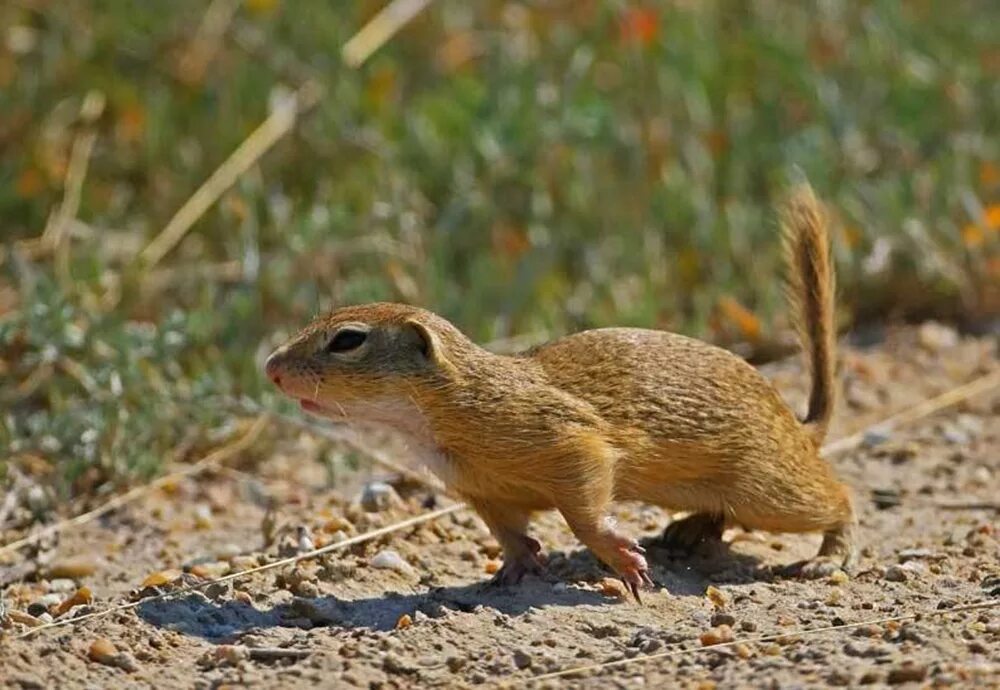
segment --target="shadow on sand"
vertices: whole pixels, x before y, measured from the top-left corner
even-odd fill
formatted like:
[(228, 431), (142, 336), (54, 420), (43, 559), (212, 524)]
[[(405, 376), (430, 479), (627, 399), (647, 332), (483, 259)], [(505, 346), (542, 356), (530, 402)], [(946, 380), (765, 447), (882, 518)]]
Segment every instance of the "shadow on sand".
[[(560, 585), (573, 582), (594, 582), (609, 575), (586, 549), (569, 552), (552, 552), (546, 573), (542, 578), (529, 577), (515, 587), (496, 587), (482, 581), (462, 586), (432, 587), (418, 593), (385, 592), (376, 596), (345, 600), (334, 596), (307, 598), (296, 597), (268, 608), (258, 608), (249, 603), (232, 599), (227, 595), (212, 599), (199, 592), (145, 603), (138, 607), (138, 615), (152, 625), (215, 641), (232, 640), (251, 630), (273, 627), (309, 628), (314, 627), (363, 628), (373, 630), (392, 630), (402, 615), (419, 611), (434, 619), (451, 611), (470, 612), (485, 609), (512, 616), (519, 616), (534, 608), (623, 605), (623, 600), (589, 589)], [(709, 555), (678, 560), (657, 549), (655, 540), (644, 542), (658, 588), (676, 597), (703, 596), (707, 585), (713, 583), (741, 583), (770, 578), (754, 558), (730, 552), (724, 547)]]

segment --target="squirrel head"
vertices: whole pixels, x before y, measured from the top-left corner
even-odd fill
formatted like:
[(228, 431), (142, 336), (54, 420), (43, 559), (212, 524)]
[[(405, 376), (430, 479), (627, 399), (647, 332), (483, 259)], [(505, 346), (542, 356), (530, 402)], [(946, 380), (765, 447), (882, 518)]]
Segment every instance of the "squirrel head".
[(340, 308), (316, 319), (267, 358), (265, 366), (266, 375), (287, 395), (298, 400), (305, 410), (331, 418), (340, 418), (371, 414), (373, 408), (395, 408), (414, 403), (421, 390), (440, 385), (457, 377), (457, 372), (449, 358), (452, 353), (471, 346), (471, 342), (449, 322), (428, 311), (406, 305), (389, 303), (374, 303)]

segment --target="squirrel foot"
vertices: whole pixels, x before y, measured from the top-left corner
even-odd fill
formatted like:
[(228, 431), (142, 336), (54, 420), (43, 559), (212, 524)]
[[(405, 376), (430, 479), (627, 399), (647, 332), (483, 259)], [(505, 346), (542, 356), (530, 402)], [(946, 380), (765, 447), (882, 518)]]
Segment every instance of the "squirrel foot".
[(841, 564), (837, 560), (822, 556), (818, 556), (814, 558), (800, 561), (784, 566), (778, 568), (778, 573), (783, 576), (811, 580), (819, 579), (827, 577), (837, 570), (841, 568)]
[(854, 527), (853, 522), (825, 532), (822, 544), (818, 553), (814, 558), (794, 563), (780, 569), (780, 574), (807, 579), (817, 579), (830, 576), (834, 572), (839, 569), (849, 572), (854, 562)]
[(615, 557), (614, 562), (610, 563), (626, 587), (638, 603), (642, 603), (639, 591), (645, 585), (654, 586), (648, 565), (644, 556), (645, 550), (633, 539), (613, 534), (613, 538), (617, 543), (615, 547)]
[(724, 521), (721, 516), (708, 513), (694, 513), (683, 518), (672, 522), (667, 526), (657, 541), (660, 546), (669, 551), (686, 555), (690, 555), (702, 544), (721, 541), (724, 528)]
[(525, 548), (519, 548), (516, 552), (504, 554), (504, 563), (489, 582), (488, 586), (505, 586), (518, 584), (526, 574), (540, 575), (545, 570), (545, 558), (541, 553), (541, 544), (535, 539), (524, 534), (521, 538), (521, 545)]

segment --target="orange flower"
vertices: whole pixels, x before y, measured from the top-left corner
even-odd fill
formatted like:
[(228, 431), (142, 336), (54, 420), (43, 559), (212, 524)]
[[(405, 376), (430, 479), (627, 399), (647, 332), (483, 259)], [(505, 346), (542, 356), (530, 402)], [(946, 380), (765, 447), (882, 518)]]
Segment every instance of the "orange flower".
[(659, 17), (657, 11), (647, 8), (629, 8), (623, 14), (620, 26), (620, 35), (623, 42), (647, 46), (655, 40), (659, 32)]
[(718, 306), (724, 318), (735, 325), (745, 338), (751, 341), (757, 341), (761, 334), (761, 324), (759, 319), (748, 309), (731, 297), (725, 295), (719, 299)]

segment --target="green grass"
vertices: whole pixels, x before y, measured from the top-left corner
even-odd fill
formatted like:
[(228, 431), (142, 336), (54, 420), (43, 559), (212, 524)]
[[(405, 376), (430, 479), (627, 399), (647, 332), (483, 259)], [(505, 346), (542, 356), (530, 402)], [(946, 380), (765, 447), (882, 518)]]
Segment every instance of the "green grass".
[[(0, 445), (50, 461), (63, 493), (156, 472), (176, 449), (210, 444), (234, 415), (219, 400), (243, 396), (276, 404), (257, 371), (263, 352), (319, 310), (352, 301), (407, 300), (435, 309), (481, 340), (613, 324), (651, 325), (722, 340), (746, 337), (747, 323), (718, 305), (733, 298), (759, 318), (765, 336), (784, 326), (773, 203), (798, 168), (836, 211), (836, 244), (843, 320), (928, 315), (973, 321), (995, 313), (998, 233), (986, 211), (1000, 202), (1000, 52), (995, 38), (1000, 6), (991, 2), (665, 2), (636, 7), (617, 2), (437, 2), (358, 71), (343, 66), (338, 49), (381, 3), (246, 2), (202, 73), (183, 67), (207, 4), (193, 1), (36, 3), (23, 0), (0, 7), (0, 137)], [(204, 180), (268, 114), (269, 101), (307, 74), (326, 88), (322, 102), (209, 212), (160, 266), (148, 274), (129, 269), (135, 256)], [(85, 94), (97, 90), (107, 98), (68, 256), (71, 281), (62, 280), (52, 259), (27, 259), (17, 242), (38, 236), (62, 198), (66, 165)]]

